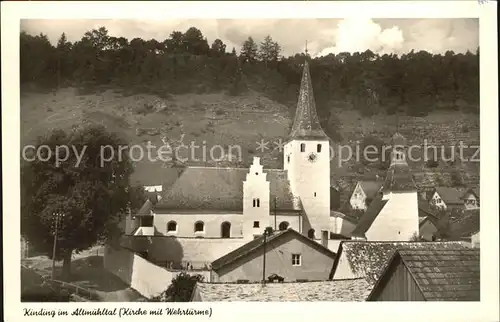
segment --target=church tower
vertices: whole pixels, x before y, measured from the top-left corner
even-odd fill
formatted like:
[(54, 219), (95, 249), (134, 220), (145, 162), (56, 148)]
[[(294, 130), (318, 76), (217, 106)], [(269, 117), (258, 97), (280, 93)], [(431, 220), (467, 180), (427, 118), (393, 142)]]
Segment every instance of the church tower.
[(302, 219), (302, 234), (317, 240), (327, 238), (330, 230), (330, 150), (329, 139), (321, 127), (316, 109), (309, 67), (307, 58), (304, 65), (295, 117), (291, 131), (284, 147), (284, 169), (288, 172), (292, 193), (300, 199), (304, 213)]

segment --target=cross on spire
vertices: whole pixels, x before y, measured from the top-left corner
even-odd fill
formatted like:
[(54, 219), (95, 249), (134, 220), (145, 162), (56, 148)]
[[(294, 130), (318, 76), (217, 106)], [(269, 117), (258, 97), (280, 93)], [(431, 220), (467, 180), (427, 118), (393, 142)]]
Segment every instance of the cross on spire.
[(305, 51), (306, 57), (308, 55), (307, 42), (307, 41), (306, 39), (305, 46)]

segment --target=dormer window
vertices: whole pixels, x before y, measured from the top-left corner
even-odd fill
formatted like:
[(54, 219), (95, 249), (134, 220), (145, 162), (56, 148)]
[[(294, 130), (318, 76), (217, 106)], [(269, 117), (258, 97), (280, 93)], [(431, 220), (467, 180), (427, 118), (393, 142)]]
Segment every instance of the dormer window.
[(320, 153), (322, 148), (322, 145), (321, 144), (317, 144), (317, 152)]
[(301, 143), (300, 147), (300, 151), (303, 152), (305, 152), (305, 143)]

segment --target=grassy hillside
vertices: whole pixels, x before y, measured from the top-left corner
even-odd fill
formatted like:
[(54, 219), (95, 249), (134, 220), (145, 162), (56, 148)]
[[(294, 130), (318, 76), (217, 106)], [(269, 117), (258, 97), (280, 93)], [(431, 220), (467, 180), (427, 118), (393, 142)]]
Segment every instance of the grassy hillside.
[[(83, 122), (103, 124), (111, 131), (119, 133), (132, 145), (141, 145), (146, 152), (146, 142), (159, 146), (165, 141), (174, 146), (178, 146), (181, 139), (187, 146), (192, 142), (200, 147), (194, 155), (198, 160), (186, 161), (189, 165), (220, 166), (249, 166), (253, 156), (260, 156), (266, 168), (282, 167), (282, 155), (271, 142), (286, 138), (293, 119), (293, 109), (265, 97), (261, 93), (251, 91), (243, 96), (228, 96), (224, 94), (199, 94), (167, 95), (137, 94), (131, 95), (115, 90), (104, 90), (98, 93), (83, 93), (73, 88), (66, 88), (58, 91), (47, 93), (24, 91), (21, 96), (21, 140), (23, 145), (33, 142), (37, 137), (54, 128), (68, 129)], [(331, 128), (325, 130), (337, 132), (342, 141), (334, 143), (355, 146), (364, 136), (375, 136), (386, 141), (395, 132), (397, 123), (401, 133), (413, 144), (423, 144), (424, 138), (434, 144), (454, 145), (461, 140), (466, 144), (479, 144), (479, 115), (460, 112), (434, 112), (424, 117), (398, 116), (378, 115), (363, 117), (356, 110), (332, 107), (336, 121), (330, 124)], [(423, 162), (411, 163), (417, 181), (426, 187), (438, 184), (452, 185), (451, 174), (458, 171), (462, 174), (465, 183), (476, 184), (479, 179), (479, 164), (467, 162), (450, 165), (441, 162), (437, 168), (428, 169)], [(353, 160), (339, 166), (338, 158), (332, 161), (332, 179), (344, 190), (350, 190), (353, 183), (360, 178), (373, 178), (377, 174), (383, 176), (385, 170), (372, 166), (364, 166)], [(136, 169), (132, 180), (146, 184), (154, 184), (160, 181), (162, 168), (172, 164), (159, 161), (151, 162), (147, 158), (135, 163)], [(210, 148), (218, 144), (227, 152), (230, 146), (240, 146), (242, 160), (204, 161), (201, 146), (206, 146), (208, 159)], [(257, 142), (261, 140), (271, 141), (267, 147), (275, 150), (262, 152), (257, 149)], [(186, 148), (179, 153), (179, 157), (188, 157)], [(214, 157), (220, 157), (220, 150), (214, 150)]]

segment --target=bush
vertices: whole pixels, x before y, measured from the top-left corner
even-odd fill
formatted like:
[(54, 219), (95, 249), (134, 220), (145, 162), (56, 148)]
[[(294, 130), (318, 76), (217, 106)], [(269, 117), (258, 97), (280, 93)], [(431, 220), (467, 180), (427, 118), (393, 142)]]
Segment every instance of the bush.
[(202, 282), (204, 278), (200, 274), (193, 275), (187, 274), (189, 273), (182, 272), (173, 279), (171, 285), (160, 295), (153, 298), (152, 301), (161, 302), (190, 302), (191, 298), (195, 286), (197, 282)]

